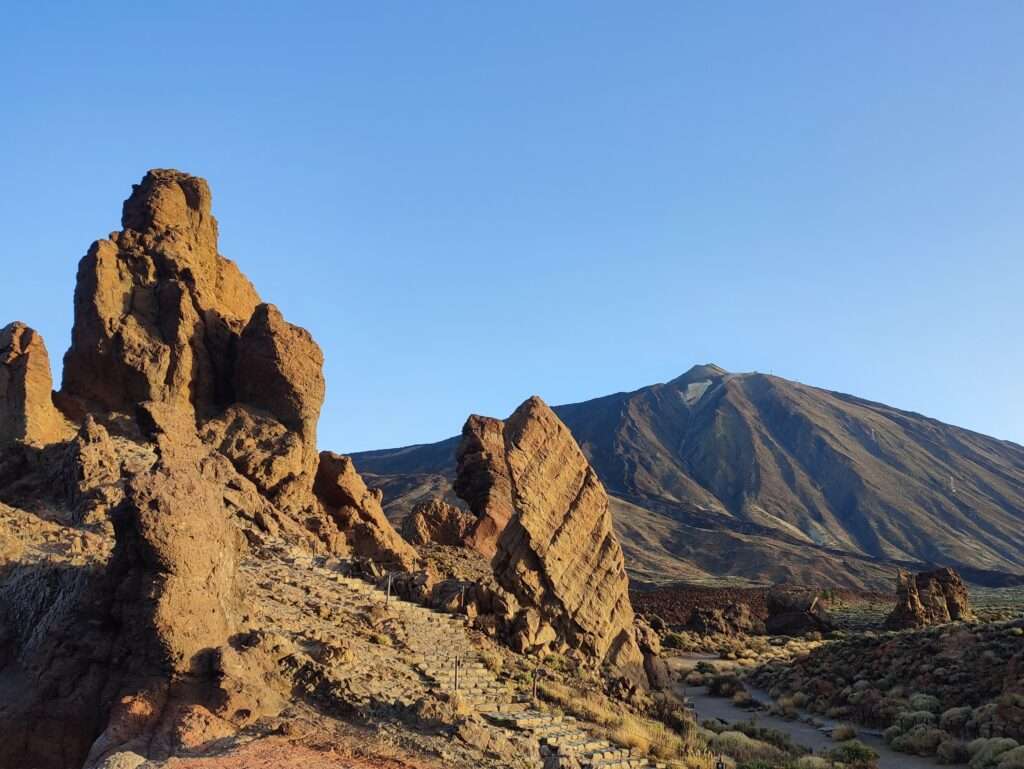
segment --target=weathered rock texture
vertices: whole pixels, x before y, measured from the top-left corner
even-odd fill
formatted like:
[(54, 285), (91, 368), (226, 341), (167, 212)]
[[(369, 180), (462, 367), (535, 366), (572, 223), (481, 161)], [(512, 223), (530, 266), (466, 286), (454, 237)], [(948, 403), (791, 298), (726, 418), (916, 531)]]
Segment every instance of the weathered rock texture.
[(901, 570), (897, 577), (897, 604), (886, 620), (886, 627), (893, 629), (903, 629), (948, 623), (954, 621), (970, 621), (975, 618), (971, 609), (967, 589), (957, 572), (949, 567), (914, 575)]
[[(634, 634), (634, 615), (630, 602), (622, 552), (612, 529), (606, 492), (566, 427), (540, 398), (534, 397), (522, 404), (506, 422), (471, 417), (464, 430), (458, 489), (480, 518), (497, 529), (492, 567), (499, 584), (512, 593), (523, 607), (517, 618), (517, 645), (525, 649), (550, 645), (576, 649), (593, 659), (627, 667), (644, 662)], [(498, 521), (508, 521), (500, 530)]]
[(122, 209), (123, 230), (95, 243), (79, 264), (75, 298), (75, 317), (71, 346), (64, 358), (63, 392), (81, 401), (112, 411), (131, 413), (136, 403), (155, 400), (202, 412), (233, 402), (234, 358), (238, 339), (261, 299), (234, 263), (217, 253), (217, 223), (212, 214), (210, 189), (204, 180), (172, 170), (152, 170), (134, 190)]
[(402, 523), (402, 536), (413, 545), (436, 544), (450, 546), (462, 546), (476, 524), (476, 518), (471, 514), (440, 499), (435, 499), (418, 504)]
[(512, 498), (512, 482), (506, 456), (504, 425), (500, 420), (472, 414), (463, 427), (462, 438), (456, 453), (458, 468), (453, 490), (468, 504), (478, 521), (467, 538), (467, 544), (488, 557), (495, 556), (499, 536), (515, 513)]
[(378, 489), (369, 490), (356, 470), (350, 458), (330, 452), (322, 452), (316, 476), (315, 492), (339, 528), (344, 531), (356, 552), (393, 567), (408, 570), (414, 567), (416, 560), (416, 551), (400, 537), (385, 517), (381, 504), (382, 493)]
[(414, 567), (417, 555), (384, 518), (379, 491), (368, 491), (349, 458), (316, 450), (316, 429), (325, 390), (322, 352), (307, 331), (286, 322), (277, 308), (263, 302), (235, 265), (217, 252), (217, 229), (206, 181), (175, 171), (150, 171), (123, 206), (122, 231), (94, 244), (79, 265), (72, 344), (66, 356), (62, 391), (53, 397), (46, 351), (37, 333), (17, 323), (0, 334), (0, 499), (31, 499), (33, 509), (107, 542), (114, 536), (112, 556), (65, 564), (23, 563), (19, 542), (0, 535), (0, 766), (69, 769), (97, 765), (116, 750), (131, 750), (150, 758), (163, 758), (208, 736), (227, 734), (283, 707), (294, 683), (274, 682), (288, 647), (247, 628), (235, 572), (246, 547), (285, 546), (344, 555), (355, 553), (403, 570)]
[(32, 329), (22, 323), (14, 322), (0, 330), (0, 447), (18, 441), (39, 446), (61, 440), (66, 434), (65, 422), (52, 402), (52, 382), (49, 359), (42, 337)]
[(765, 622), (766, 633), (776, 635), (800, 635), (811, 632), (827, 633), (834, 628), (833, 622), (818, 594), (810, 591), (775, 589), (769, 592), (766, 598), (768, 616)]

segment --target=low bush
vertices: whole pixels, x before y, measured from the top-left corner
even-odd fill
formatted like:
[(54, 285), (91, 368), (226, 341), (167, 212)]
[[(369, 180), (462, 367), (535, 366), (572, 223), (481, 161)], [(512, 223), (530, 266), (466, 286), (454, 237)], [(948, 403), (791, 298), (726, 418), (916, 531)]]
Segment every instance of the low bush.
[(851, 724), (845, 723), (837, 725), (832, 731), (831, 735), (832, 741), (840, 742), (856, 738), (858, 733), (856, 727)]
[(830, 750), (827, 756), (837, 762), (845, 764), (854, 769), (873, 769), (877, 766), (878, 754), (868, 746), (856, 740), (850, 740)]

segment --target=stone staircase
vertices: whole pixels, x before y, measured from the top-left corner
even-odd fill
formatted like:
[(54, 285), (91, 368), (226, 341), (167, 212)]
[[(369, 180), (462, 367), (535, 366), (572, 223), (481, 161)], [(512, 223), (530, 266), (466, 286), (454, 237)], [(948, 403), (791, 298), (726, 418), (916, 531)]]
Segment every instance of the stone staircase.
[[(402, 620), (407, 630), (407, 645), (413, 652), (412, 666), (436, 689), (450, 695), (458, 694), (462, 700), (494, 726), (526, 733), (537, 740), (543, 761), (536, 766), (546, 769), (559, 769), (564, 766), (581, 767), (585, 769), (652, 769), (665, 767), (663, 763), (655, 763), (633, 750), (620, 747), (604, 739), (596, 738), (573, 718), (535, 709), (529, 702), (508, 689), (487, 667), (468, 636), (466, 618), (460, 615), (439, 612), (424, 606), (391, 596), (387, 603), (389, 611)], [(379, 604), (385, 603), (385, 591), (358, 578), (343, 578), (346, 586)]]

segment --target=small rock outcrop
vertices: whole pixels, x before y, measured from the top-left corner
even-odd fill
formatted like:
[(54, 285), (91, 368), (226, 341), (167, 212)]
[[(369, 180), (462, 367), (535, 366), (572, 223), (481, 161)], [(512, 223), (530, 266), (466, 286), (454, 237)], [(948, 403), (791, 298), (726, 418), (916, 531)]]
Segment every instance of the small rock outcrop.
[(30, 445), (41, 446), (63, 439), (67, 431), (64, 420), (53, 404), (50, 364), (46, 348), (41, 336), (23, 323), (14, 322), (0, 330), (0, 447), (16, 442), (22, 442)]
[(702, 635), (725, 635), (729, 636), (748, 635), (760, 635), (765, 633), (765, 623), (754, 615), (750, 610), (749, 606), (743, 603), (738, 603), (723, 608), (711, 607), (695, 607), (692, 612), (686, 628)]
[(968, 591), (958, 573), (949, 567), (914, 575), (901, 569), (897, 576), (897, 604), (886, 620), (885, 626), (890, 629), (907, 629), (959, 621), (970, 621), (975, 618), (970, 605)]
[(766, 598), (768, 616), (765, 622), (765, 630), (770, 635), (801, 635), (814, 632), (823, 633), (831, 632), (834, 628), (834, 624), (818, 594), (814, 592), (782, 589), (772, 589)]
[(476, 518), (471, 514), (440, 499), (433, 499), (418, 504), (404, 520), (402, 526), (402, 536), (413, 545), (421, 545), (434, 544), (450, 546), (462, 546), (476, 525)]
[(622, 551), (612, 529), (607, 493), (567, 428), (541, 399), (534, 396), (521, 405), (507, 421), (471, 417), (464, 430), (456, 489), (483, 522), (496, 530), (492, 568), (499, 584), (514, 595), (521, 607), (514, 623), (513, 646), (523, 650), (551, 647), (576, 650), (596, 662), (606, 661), (621, 668), (642, 668), (643, 656), (637, 644)]
[(315, 493), (340, 529), (345, 533), (354, 550), (359, 554), (398, 569), (408, 571), (414, 568), (417, 560), (417, 553), (395, 530), (386, 517), (381, 504), (382, 494), (378, 489), (368, 489), (349, 457), (324, 451), (320, 456), (319, 465), (316, 475)]

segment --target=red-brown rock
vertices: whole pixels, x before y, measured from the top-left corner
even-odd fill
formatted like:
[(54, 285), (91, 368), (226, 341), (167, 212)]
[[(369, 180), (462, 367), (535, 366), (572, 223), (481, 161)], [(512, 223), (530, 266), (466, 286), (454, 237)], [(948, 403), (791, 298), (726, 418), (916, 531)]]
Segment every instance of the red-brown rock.
[(897, 578), (897, 603), (885, 623), (889, 629), (906, 629), (959, 621), (970, 621), (974, 619), (969, 600), (968, 591), (958, 573), (947, 567), (928, 572), (920, 572), (916, 576), (900, 569)]
[(634, 634), (634, 615), (630, 602), (622, 552), (612, 528), (607, 494), (567, 428), (540, 398), (533, 397), (520, 406), (506, 422), (471, 418), (464, 433), (465, 451), (461, 451), (459, 492), (482, 518), (497, 521), (511, 513), (506, 525), (500, 531), (492, 564), (496, 580), (522, 604), (514, 645), (527, 649), (561, 645), (579, 650), (593, 660), (642, 671), (643, 659)]
[(402, 526), (402, 536), (413, 545), (436, 544), (450, 546), (460, 546), (464, 544), (467, 537), (474, 528), (477, 520), (473, 515), (440, 499), (434, 499), (416, 505), (405, 519)]
[(63, 439), (68, 432), (64, 419), (53, 405), (50, 364), (43, 338), (35, 331), (22, 323), (14, 322), (0, 330), (0, 447), (18, 441), (32, 445), (41, 446)]

